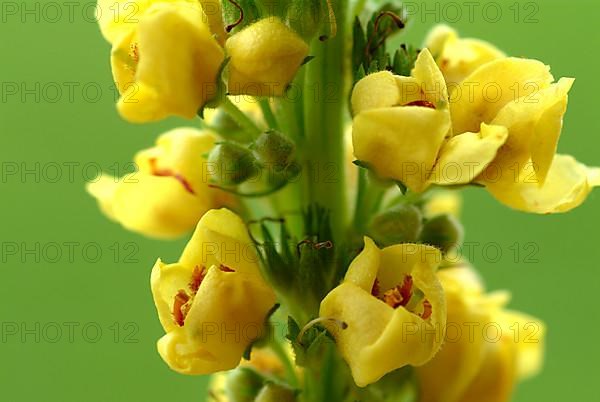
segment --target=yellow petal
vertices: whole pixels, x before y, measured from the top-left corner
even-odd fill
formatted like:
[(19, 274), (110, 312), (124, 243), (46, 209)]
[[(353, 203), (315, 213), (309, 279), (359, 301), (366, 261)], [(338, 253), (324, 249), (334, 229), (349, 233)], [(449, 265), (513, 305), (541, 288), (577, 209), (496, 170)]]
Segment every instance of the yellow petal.
[(395, 76), (390, 71), (381, 71), (367, 76), (359, 81), (354, 87), (351, 100), (353, 113), (357, 114), (368, 110), (394, 106), (400, 104), (400, 89), (396, 82)]
[[(336, 340), (336, 346), (352, 371), (352, 375), (357, 385), (363, 387), (377, 380), (389, 367), (383, 369), (378, 366), (377, 362), (367, 363), (362, 356), (362, 352), (367, 346), (375, 343), (387, 327), (392, 318), (394, 310), (364, 290), (352, 283), (344, 282), (329, 293), (321, 302), (320, 317), (327, 317), (339, 319), (345, 322), (349, 326), (343, 330), (337, 325), (327, 325), (328, 330), (332, 333)], [(394, 359), (394, 363), (399, 363), (399, 367), (405, 364), (405, 359), (400, 355), (400, 363)]]
[(293, 79), (308, 53), (309, 48), (299, 35), (289, 28), (278, 17), (270, 17), (258, 21), (232, 36), (226, 41), (226, 51), (231, 58), (228, 65), (229, 71), (228, 92), (233, 95), (242, 94), (257, 96), (281, 96)]
[[(440, 252), (432, 247), (414, 244), (407, 244), (392, 246), (380, 251), (369, 238), (365, 238), (365, 249), (352, 263), (343, 283), (330, 292), (322, 301), (320, 309), (320, 317), (338, 320), (348, 325), (344, 328), (329, 321), (323, 321), (335, 338), (338, 349), (350, 368), (356, 384), (361, 387), (375, 382), (388, 372), (407, 365), (420, 365), (430, 359), (440, 348), (445, 327), (446, 307), (443, 292), (435, 273), (441, 257)], [(425, 319), (420, 317), (418, 312), (410, 311), (403, 307), (395, 309), (371, 294), (376, 278), (382, 291), (396, 286), (403, 281), (406, 275), (410, 275), (413, 279), (414, 286), (423, 293), (423, 298), (431, 303), (432, 315)]]
[(208, 187), (210, 170), (206, 163), (206, 155), (213, 148), (216, 138), (211, 132), (185, 127), (171, 130), (161, 135), (156, 142), (156, 146), (139, 152), (133, 160), (140, 171), (151, 173), (156, 170), (178, 175), (185, 179), (196, 193), (213, 193)]
[[(134, 33), (126, 35), (113, 45), (113, 68), (118, 87), (123, 91), (118, 104), (118, 110), (125, 119), (134, 122), (143, 122), (156, 121), (172, 115), (193, 118), (201, 107), (215, 94), (217, 73), (224, 58), (223, 52), (205, 22), (205, 17), (198, 3), (158, 3), (151, 6), (142, 16)], [(124, 69), (133, 74), (133, 80), (127, 81), (130, 77), (123, 73)]]
[[(199, 0), (207, 20), (209, 26), (211, 31), (215, 36), (218, 42), (222, 45), (224, 44), (227, 37), (224, 24), (221, 4), (221, 0)], [(199, 1), (197, 0), (191, 0), (194, 1)]]
[(194, 299), (192, 306), (185, 320), (184, 328), (190, 343), (194, 343), (218, 356), (219, 362), (211, 362), (204, 372), (197, 372), (193, 374), (204, 374), (225, 369), (231, 369), (237, 365), (249, 344), (264, 335), (264, 326), (266, 315), (275, 303), (275, 296), (273, 292), (262, 279), (253, 275), (246, 275), (238, 271), (234, 272), (224, 272), (213, 266), (208, 272)]
[(482, 364), (479, 368), (478, 374), (470, 384), (464, 394), (459, 398), (458, 402), (504, 402), (509, 401), (514, 388), (516, 375), (516, 346), (510, 338), (510, 334), (502, 337), (498, 342), (487, 342)]
[(428, 49), (424, 48), (418, 55), (414, 68), (411, 73), (411, 76), (415, 78), (421, 87), (421, 91), (425, 96), (425, 100), (430, 102), (438, 108), (442, 106), (447, 106), (449, 96), (445, 80), (442, 73), (436, 63)]
[(529, 162), (515, 181), (514, 172), (506, 171), (500, 172), (497, 178), (492, 179), (489, 173), (485, 173), (488, 179), (484, 182), (489, 192), (498, 200), (504, 204), (518, 210), (542, 214), (566, 212), (580, 205), (586, 198), (591, 191), (594, 183), (588, 182), (591, 169), (576, 161), (573, 157), (565, 155), (556, 155), (553, 161), (544, 184), (540, 187), (537, 181), (536, 173), (532, 164)]
[(446, 110), (435, 110), (425, 107), (411, 106), (375, 109), (358, 114), (354, 119), (353, 128), (353, 139), (354, 153), (357, 159), (368, 163), (380, 176), (401, 181), (412, 191), (419, 192), (425, 188), (427, 179), (436, 159), (441, 146), (450, 129), (449, 115)]
[(546, 88), (552, 83), (553, 78), (549, 71), (549, 67), (540, 62), (535, 60), (512, 58), (503, 58), (488, 63), (478, 68), (463, 81), (459, 86), (455, 87), (450, 100), (453, 127), (455, 133), (476, 132), (482, 123), (490, 124), (499, 112), (508, 102), (531, 94)]
[(430, 177), (430, 181), (436, 184), (443, 185), (457, 185), (469, 183), (475, 179), (494, 159), (498, 151), (507, 139), (508, 131), (505, 127), (497, 125), (487, 125), (482, 122), (479, 134), (467, 132), (453, 137), (445, 143), (440, 152), (439, 158)]
[[(200, 221), (197, 229), (184, 251), (178, 263), (165, 265), (159, 260), (153, 269), (151, 277), (151, 288), (160, 320), (167, 334), (158, 341), (158, 349), (163, 359), (172, 369), (185, 374), (206, 374), (234, 368), (238, 365), (244, 352), (250, 344), (264, 335), (264, 324), (268, 313), (274, 305), (276, 299), (273, 291), (262, 278), (257, 261), (241, 261), (242, 256), (235, 242), (241, 237), (249, 242), (248, 236), (243, 230), (243, 222), (232, 212), (225, 210), (213, 210), (206, 214), (207, 218)], [(211, 246), (211, 242), (219, 243), (230, 257), (214, 258), (205, 246)], [(175, 298), (183, 292), (189, 297), (184, 309), (175, 303)], [(176, 306), (184, 317), (175, 320), (173, 313)], [(198, 282), (197, 269), (205, 273)], [(217, 264), (208, 264), (217, 260)], [(198, 284), (194, 288), (190, 283)]]
[(427, 35), (425, 42), (425, 47), (427, 47), (435, 58), (438, 58), (441, 53), (443, 52), (445, 44), (449, 39), (458, 37), (457, 31), (445, 24), (438, 24), (431, 29)]
[(152, 270), (151, 275), (151, 289), (154, 301), (159, 317), (162, 326), (166, 332), (179, 328), (174, 321), (172, 313), (173, 311), (174, 297), (180, 289), (187, 289), (193, 270), (180, 264), (164, 264), (159, 257)]
[(482, 328), (491, 321), (491, 312), (478, 300), (484, 288), (474, 270), (466, 265), (458, 267), (441, 270), (438, 275), (443, 286), (447, 302), (448, 310), (446, 339), (443, 346), (437, 355), (428, 363), (417, 369), (417, 375), (419, 379), (421, 391), (421, 402), (456, 402), (475, 378), (482, 365), (484, 356), (482, 352), (486, 346)]
[(494, 60), (505, 57), (505, 54), (489, 43), (481, 40), (468, 38), (459, 38), (456, 31), (444, 25), (437, 25), (431, 32), (426, 39), (425, 44), (434, 54), (447, 83), (458, 84), (478, 68), (483, 65)]
[(540, 372), (544, 363), (546, 325), (540, 320), (529, 315), (514, 311), (505, 311), (501, 318), (505, 322), (514, 338), (517, 348), (517, 375), (520, 380), (525, 380), (535, 376)]
[(547, 88), (510, 102), (503, 107), (491, 123), (506, 127), (509, 131), (509, 135), (505, 145), (501, 150), (495, 162), (496, 168), (507, 169), (512, 169), (516, 166), (523, 166), (531, 158), (534, 164), (539, 183), (543, 184), (556, 150), (558, 141), (562, 128), (563, 115), (566, 111), (568, 97), (567, 95), (574, 81), (568, 78), (563, 78), (556, 83)]
[(380, 250), (370, 238), (365, 236), (364, 239), (364, 249), (351, 263), (346, 273), (344, 281), (352, 283), (366, 291), (370, 292), (377, 275), (380, 264)]
[(122, 35), (136, 28), (140, 19), (150, 6), (157, 3), (180, 2), (193, 2), (196, 0), (101, 0), (97, 0), (96, 15), (101, 32), (107, 41), (113, 43)]
[(86, 185), (87, 192), (96, 199), (101, 210), (109, 219), (116, 220), (113, 208), (113, 202), (116, 190), (119, 186), (119, 179), (105, 174), (103, 174), (91, 182)]
[(237, 267), (235, 271), (259, 275), (258, 258), (254, 244), (250, 240), (246, 226), (239, 216), (227, 209), (223, 208), (210, 210), (202, 216), (192, 237), (182, 252), (179, 262), (187, 266), (217, 266), (224, 265), (228, 267)]

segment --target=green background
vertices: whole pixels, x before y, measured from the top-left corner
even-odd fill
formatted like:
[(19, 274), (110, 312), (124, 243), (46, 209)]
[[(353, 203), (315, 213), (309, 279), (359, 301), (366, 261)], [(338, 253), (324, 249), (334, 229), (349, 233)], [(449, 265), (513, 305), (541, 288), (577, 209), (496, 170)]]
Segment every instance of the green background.
[[(84, 175), (93, 175), (97, 167), (123, 174), (132, 155), (139, 149), (152, 144), (158, 134), (183, 122), (174, 119), (151, 125), (130, 125), (120, 119), (115, 110), (107, 45), (82, 2), (75, 8), (72, 20), (63, 6), (60, 19), (44, 2), (16, 2), (18, 15), (2, 14), (0, 28), (2, 100), (0, 112), (1, 197), (0, 224), (3, 251), (0, 264), (0, 401), (129, 401), (202, 400), (206, 380), (178, 375), (168, 370), (155, 351), (155, 342), (162, 334), (149, 293), (149, 270), (158, 255), (170, 262), (176, 258), (184, 242), (157, 242), (127, 232), (103, 217), (84, 189)], [(519, 386), (516, 401), (593, 400), (596, 365), (600, 358), (600, 344), (595, 343), (597, 294), (599, 287), (597, 226), (600, 215), (600, 192), (592, 194), (585, 205), (566, 215), (536, 216), (511, 211), (497, 203), (482, 190), (467, 191), (463, 212), (468, 242), (481, 244), (468, 256), (481, 269), (491, 289), (509, 288), (514, 296), (511, 306), (542, 318), (549, 325), (547, 362), (542, 375)], [(555, 76), (577, 77), (559, 149), (586, 163), (599, 165), (600, 121), (597, 114), (598, 28), (599, 3), (593, 1), (516, 3), (521, 12), (515, 19), (513, 0), (494, 3), (503, 11), (499, 22), (487, 22), (480, 5), (471, 22), (464, 6), (462, 17), (454, 24), (464, 35), (488, 39), (510, 54), (540, 59), (551, 65)], [(419, 45), (428, 26), (455, 14), (448, 2), (426, 3), (433, 14), (424, 14), (425, 1), (412, 2), (419, 10), (405, 36)], [(68, 254), (69, 242), (77, 243), (72, 259)], [(37, 170), (40, 178), (31, 173), (22, 177), (24, 169)], [(21, 15), (24, 6), (40, 12)], [(71, 178), (66, 164), (76, 163)], [(524, 20), (532, 11), (537, 22)], [(71, 340), (67, 325), (76, 326)], [(488, 8), (488, 20), (493, 18), (495, 9)], [(14, 84), (19, 87), (18, 94), (10, 95)], [(67, 88), (78, 84), (70, 98)], [(494, 257), (498, 244), (503, 256)], [(56, 243), (63, 253), (56, 258)], [(40, 251), (27, 254), (37, 244)], [(15, 245), (16, 256), (7, 251)], [(18, 174), (8, 174), (16, 165)], [(56, 181), (56, 164), (61, 165)], [(56, 85), (64, 91), (57, 96)], [(19, 332), (11, 336), (15, 324)], [(22, 89), (34, 89), (27, 95)]]

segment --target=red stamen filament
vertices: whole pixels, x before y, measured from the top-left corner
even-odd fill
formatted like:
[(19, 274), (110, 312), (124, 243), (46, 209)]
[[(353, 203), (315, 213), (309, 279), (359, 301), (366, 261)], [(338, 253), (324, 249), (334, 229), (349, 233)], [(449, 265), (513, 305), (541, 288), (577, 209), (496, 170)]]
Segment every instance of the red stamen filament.
[(425, 320), (431, 317), (432, 313), (432, 306), (430, 302), (426, 299), (423, 302), (423, 304), (424, 310), (422, 314), (420, 314), (420, 317)]
[(151, 171), (152, 175), (160, 177), (171, 177), (175, 179), (181, 183), (186, 191), (194, 195), (195, 193), (191, 185), (181, 174), (175, 173), (168, 169), (159, 169), (157, 166), (157, 162), (156, 158), (152, 158), (149, 162), (150, 163)]
[(430, 108), (435, 110), (436, 108), (436, 106), (432, 103), (426, 100), (419, 100), (411, 102), (410, 102), (402, 106), (417, 106)]

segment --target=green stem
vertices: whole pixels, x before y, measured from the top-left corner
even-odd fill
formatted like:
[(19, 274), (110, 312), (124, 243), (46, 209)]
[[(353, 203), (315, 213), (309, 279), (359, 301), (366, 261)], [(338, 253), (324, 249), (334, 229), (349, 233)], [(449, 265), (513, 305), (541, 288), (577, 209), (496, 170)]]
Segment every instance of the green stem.
[(380, 209), (387, 188), (380, 185), (369, 180), (368, 173), (366, 170), (361, 168), (358, 173), (358, 190), (356, 200), (352, 229), (358, 232), (357, 235), (364, 235), (369, 221)]
[(261, 134), (262, 130), (257, 126), (255, 122), (251, 119), (243, 112), (227, 97), (223, 97), (220, 105), (227, 114), (245, 131), (254, 139), (258, 137)]
[(304, 149), (304, 171), (305, 189), (308, 193), (307, 200), (309, 204), (317, 204), (328, 209), (331, 214), (334, 240), (342, 240), (347, 218), (347, 203), (344, 173), (344, 113), (348, 92), (348, 63), (350, 59), (347, 39), (348, 0), (339, 0), (332, 3), (338, 27), (337, 36), (322, 42), (318, 39), (314, 39), (311, 46), (311, 54), (314, 58), (307, 66), (304, 90), (305, 128), (306, 142)]
[(272, 350), (279, 358), (283, 364), (289, 384), (292, 388), (297, 388), (299, 384), (298, 378), (296, 374), (295, 368), (291, 361), (289, 356), (282, 345), (278, 339), (274, 339), (269, 345)]
[(270, 128), (279, 131), (279, 125), (271, 107), (270, 103), (268, 98), (260, 98), (259, 102), (264, 118)]

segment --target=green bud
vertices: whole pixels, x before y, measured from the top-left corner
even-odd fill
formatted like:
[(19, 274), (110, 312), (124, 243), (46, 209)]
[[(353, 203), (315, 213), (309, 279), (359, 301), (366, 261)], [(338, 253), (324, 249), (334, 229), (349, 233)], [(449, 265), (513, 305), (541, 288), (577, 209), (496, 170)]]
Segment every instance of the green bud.
[(380, 245), (384, 247), (395, 244), (406, 243), (411, 243), (417, 240), (422, 229), (422, 215), (419, 209), (412, 205), (399, 205), (374, 217), (371, 221), (368, 228), (368, 234)]
[(296, 393), (290, 388), (285, 386), (272, 383), (268, 383), (261, 389), (254, 402), (296, 402)]
[(421, 233), (421, 240), (425, 243), (433, 245), (441, 249), (442, 253), (446, 253), (453, 248), (458, 246), (463, 242), (464, 231), (460, 222), (453, 215), (439, 215), (426, 222)]
[(295, 145), (290, 139), (274, 130), (270, 130), (261, 134), (256, 140), (254, 144), (253, 149), (258, 160), (263, 164), (276, 170), (281, 170), (290, 164), (295, 150)]
[(265, 378), (253, 369), (246, 367), (238, 367), (227, 374), (225, 385), (225, 390), (227, 398), (230, 402), (253, 402), (263, 387)]
[(287, 8), (287, 13), (286, 18), (291, 28), (293, 29), (306, 40), (309, 41), (317, 32), (320, 28), (325, 15), (324, 13), (323, 0), (294, 0)]
[(257, 162), (251, 151), (240, 145), (229, 142), (219, 144), (213, 148), (208, 157), (208, 166), (213, 179), (220, 184), (227, 185), (237, 185), (242, 183), (258, 173), (259, 172)]

